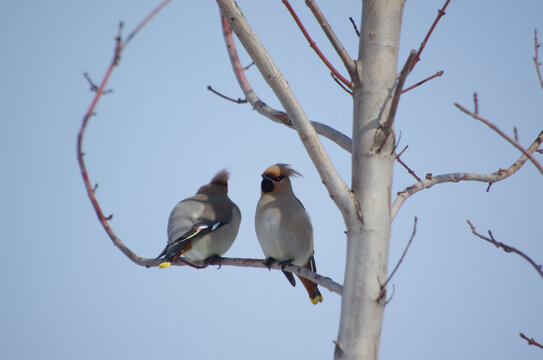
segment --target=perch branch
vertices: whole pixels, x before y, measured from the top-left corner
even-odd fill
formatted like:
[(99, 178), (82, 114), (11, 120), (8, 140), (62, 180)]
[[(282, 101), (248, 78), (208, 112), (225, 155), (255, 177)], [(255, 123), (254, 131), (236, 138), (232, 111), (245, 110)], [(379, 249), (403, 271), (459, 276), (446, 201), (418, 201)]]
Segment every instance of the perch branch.
[(477, 114), (470, 111), (465, 108), (457, 103), (453, 104), (463, 112), (477, 120), (482, 122), (496, 132), (525, 155), (536, 167), (540, 172), (543, 176), (543, 166), (530, 154), (534, 152), (529, 152), (516, 141), (506, 134), (495, 125), (489, 121), (483, 118)]
[[(239, 59), (233, 37), (231, 28), (225, 18), (221, 15), (221, 20), (225, 42), (232, 66), (233, 70), (241, 89), (244, 93), (248, 101), (258, 113), (273, 121), (294, 129), (292, 122), (289, 117), (285, 112), (274, 109), (265, 104), (257, 95), (252, 88), (245, 74), (244, 69)], [(334, 142), (342, 148), (350, 152), (352, 143), (351, 139), (340, 132), (324, 124), (313, 121), (311, 123), (319, 135), (323, 136)]]
[(335, 76), (342, 82), (347, 86), (352, 89), (354, 85), (353, 83), (341, 75), (335, 68), (328, 60), (320, 50), (316, 44), (310, 36), (298, 17), (294, 10), (291, 6), (288, 0), (282, 0), (283, 4), (284, 4), (295, 21), (305, 37), (309, 43), (310, 46)]
[(352, 78), (356, 77), (356, 66), (354, 60), (350, 57), (345, 48), (339, 39), (326, 19), (324, 15), (314, 0), (306, 0), (305, 2), (307, 7), (309, 7), (322, 29), (339, 56), (343, 62), (348, 72)]
[[(403, 204), (408, 198), (421, 190), (429, 188), (436, 184), (450, 182), (456, 183), (462, 181), (475, 181), (486, 182), (490, 184), (504, 179), (510, 176), (517, 171), (524, 165), (528, 158), (524, 153), (520, 158), (507, 169), (501, 169), (491, 174), (459, 173), (452, 173), (435, 176), (427, 175), (427, 178), (414, 184), (399, 192), (392, 205), (391, 212), (391, 218), (393, 219)], [(535, 152), (543, 141), (543, 130), (526, 151), (529, 155)]]
[(330, 196), (342, 214), (344, 219), (357, 219), (360, 215), (355, 206), (354, 197), (350, 189), (345, 183), (333, 165), (316, 132), (296, 98), (290, 87), (260, 41), (247, 22), (234, 0), (216, 0), (221, 12), (233, 30), (266, 81), (285, 109), (318, 173)]
[(415, 88), (435, 78), (443, 75), (444, 71), (442, 70), (440, 71), (439, 71), (425, 79), (405, 89), (401, 92), (402, 94)]
[[(87, 124), (94, 112), (94, 110), (115, 67), (118, 63), (121, 53), (127, 42), (126, 40), (123, 44), (121, 36), (122, 24), (119, 24), (119, 32), (115, 40), (115, 46), (113, 58), (100, 85), (93, 89), (95, 95), (86, 113), (83, 118), (82, 124), (78, 134), (77, 145), (77, 156), (84, 184), (93, 207), (101, 224), (115, 246), (119, 248), (124, 255), (128, 257), (131, 261), (138, 265), (148, 267), (158, 267), (162, 260), (142, 257), (137, 255), (128, 248), (114, 232), (109, 223), (111, 219), (111, 215), (107, 217), (104, 215), (95, 193), (98, 185), (92, 186), (88, 174), (84, 160), (84, 154), (82, 151), (82, 144)], [(325, 288), (340, 295), (342, 294), (342, 286), (331, 279), (320, 275), (302, 267), (292, 264), (288, 264), (284, 268), (301, 276), (311, 280)], [(266, 260), (253, 259), (221, 258), (214, 263), (218, 265), (224, 265), (239, 266), (259, 268), (267, 268)], [(201, 262), (192, 264), (183, 259), (179, 259), (172, 265), (181, 266), (187, 265), (198, 268), (205, 268), (208, 264)], [(129, 39), (133, 38), (136, 31), (139, 31), (143, 25), (149, 21), (152, 16), (148, 16), (129, 36)], [(160, 5), (152, 14), (153, 16), (171, 0), (167, 0)], [(269, 267), (277, 270), (281, 268), (279, 264), (275, 263)]]
[(541, 63), (539, 60), (538, 55), (540, 46), (541, 46), (538, 41), (537, 34), (537, 29), (535, 29), (534, 32), (534, 52), (535, 54), (533, 58), (536, 69), (536, 70), (540, 84), (540, 85), (543, 89), (543, 79), (541, 71)]
[(528, 338), (525, 334), (521, 333), (520, 332), (520, 337), (524, 339), (528, 342), (529, 345), (534, 345), (542, 349), (543, 349), (543, 345), (534, 340), (534, 338)]
[(473, 234), (478, 237), (490, 243), (496, 247), (503, 249), (507, 253), (514, 253), (520, 256), (528, 262), (537, 271), (539, 275), (543, 278), (543, 273), (542, 266), (535, 263), (531, 258), (521, 251), (511, 246), (505, 244), (501, 242), (496, 241), (491, 231), (488, 231), (489, 237), (482, 235), (477, 232), (475, 228), (469, 220), (466, 221), (470, 227)]
[(415, 60), (411, 66), (411, 70), (413, 69), (420, 59), (420, 56), (430, 36), (437, 24), (441, 18), (443, 16), (446, 14), (445, 11), (450, 1), (451, 0), (446, 0), (446, 1), (442, 8), (438, 10), (438, 14), (432, 25), (426, 35), (417, 52)]

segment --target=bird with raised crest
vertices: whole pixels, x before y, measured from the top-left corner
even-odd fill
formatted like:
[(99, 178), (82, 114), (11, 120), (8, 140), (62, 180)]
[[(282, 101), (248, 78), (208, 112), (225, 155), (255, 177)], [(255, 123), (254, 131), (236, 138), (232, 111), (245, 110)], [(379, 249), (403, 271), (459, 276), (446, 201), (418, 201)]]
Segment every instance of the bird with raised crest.
[[(286, 164), (278, 163), (267, 168), (262, 175), (261, 188), (261, 196), (256, 208), (255, 221), (255, 228), (258, 240), (266, 258), (268, 268), (274, 260), (280, 262), (283, 272), (293, 287), (296, 283), (293, 274), (283, 269), (284, 265), (290, 263), (307, 268), (312, 271), (316, 272), (313, 244), (313, 230), (309, 216), (302, 204), (294, 195), (290, 178), (302, 175)], [(298, 276), (306, 289), (312, 303), (322, 302), (323, 298), (319, 291), (317, 284), (305, 278)]]

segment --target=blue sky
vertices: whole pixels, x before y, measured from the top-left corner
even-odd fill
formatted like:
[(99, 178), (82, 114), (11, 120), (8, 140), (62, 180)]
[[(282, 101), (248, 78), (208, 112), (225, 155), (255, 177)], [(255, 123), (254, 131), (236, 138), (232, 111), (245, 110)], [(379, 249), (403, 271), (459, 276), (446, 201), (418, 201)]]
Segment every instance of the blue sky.
[[(279, 272), (227, 267), (197, 271), (189, 268), (145, 269), (133, 264), (113, 246), (96, 219), (80, 178), (75, 151), (77, 130), (92, 98), (84, 72), (99, 82), (111, 59), (119, 19), (125, 22), (125, 35), (159, 2), (153, 1), (3, 1), (0, 5), (1, 84), (0, 89), (1, 240), (0, 357), (7, 359), (91, 359), (167, 357), (259, 359), (294, 358), (331, 359), (337, 334), (340, 297), (323, 289), (324, 303), (313, 307), (301, 286), (292, 289)], [(235, 257), (262, 257), (253, 226), (261, 172), (275, 162), (289, 163), (305, 176), (293, 182), (295, 192), (313, 218), (318, 272), (342, 282), (345, 250), (344, 225), (295, 133), (260, 116), (248, 106), (229, 103), (206, 91), (207, 84), (233, 97), (241, 97), (224, 47), (216, 3), (172, 1), (127, 47), (108, 87), (115, 90), (100, 101), (85, 137), (84, 148), (91, 181), (99, 184), (97, 195), (105, 213), (114, 215), (111, 225), (119, 237), (140, 256), (155, 257), (165, 245), (167, 217), (173, 206), (226, 166), (231, 172), (230, 195), (244, 215), (238, 237), (228, 255)], [(394, 281), (395, 293), (385, 312), (380, 359), (410, 358), (471, 359), (540, 359), (543, 353), (518, 337), (519, 331), (543, 341), (543, 281), (528, 264), (515, 255), (506, 254), (472, 236), (465, 219), (470, 219), (482, 233), (491, 228), (495, 237), (530, 254), (539, 263), (543, 263), (543, 240), (541, 230), (542, 176), (529, 163), (511, 178), (493, 185), (489, 193), (483, 183), (442, 184), (421, 192), (407, 201), (392, 225), (390, 269), (396, 264), (411, 233), (413, 216), (420, 218), (416, 238)], [(472, 92), (478, 91), (480, 113), (510, 134), (516, 125), (522, 144), (528, 146), (542, 129), (543, 93), (536, 78), (533, 60), (533, 30), (537, 27), (543, 42), (543, 3), (538, 0), (515, 2), (452, 1), (406, 85), (410, 85), (442, 69), (444, 76), (402, 96), (396, 120), (402, 144), (410, 147), (402, 157), (420, 176), (453, 172), (492, 172), (509, 166), (520, 156), (518, 151), (484, 126), (453, 108), (454, 101), (472, 107)], [(290, 84), (310, 118), (350, 134), (353, 104), (308, 46), (281, 2), (237, 1), (247, 18)], [(442, 2), (430, 0), (406, 3), (400, 53), (401, 66), (411, 48), (417, 49)], [(357, 40), (348, 18), (360, 18), (361, 2), (318, 2), (352, 57), (357, 54)], [(323, 52), (341, 70), (341, 64), (304, 4), (292, 3)], [(322, 141), (343, 178), (350, 179), (349, 155), (327, 140)], [(271, 106), (280, 107), (254, 67), (247, 73), (257, 94)], [(406, 171), (395, 166), (394, 194), (415, 182)]]

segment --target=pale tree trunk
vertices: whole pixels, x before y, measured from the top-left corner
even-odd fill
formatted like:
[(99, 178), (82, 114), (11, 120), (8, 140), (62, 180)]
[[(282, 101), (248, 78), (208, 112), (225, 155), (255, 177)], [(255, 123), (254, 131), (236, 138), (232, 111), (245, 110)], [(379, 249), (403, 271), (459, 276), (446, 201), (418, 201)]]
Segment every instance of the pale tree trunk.
[(347, 257), (339, 332), (335, 353), (335, 359), (377, 359), (384, 311), (385, 298), (381, 296), (381, 286), (387, 279), (387, 268), (390, 236), (392, 171), (394, 159), (394, 134), (385, 137), (387, 131), (380, 126), (386, 122), (395, 86), (400, 31), (404, 0), (367, 0), (363, 2), (362, 21), (358, 59), (352, 80), (355, 85), (353, 95), (354, 105), (352, 155), (352, 192), (335, 169), (321, 143), (314, 128), (282, 75), (233, 0), (216, 0), (223, 15), (286, 111), (331, 197), (342, 213), (347, 229)]
[(379, 151), (384, 138), (379, 126), (385, 122), (389, 110), (396, 77), (401, 24), (404, 4), (404, 0), (364, 0), (363, 4), (357, 70), (359, 79), (353, 79), (355, 83), (354, 98), (352, 165), (352, 190), (359, 203), (363, 218), (361, 223), (348, 229), (348, 240), (346, 266), (340, 324), (335, 354), (335, 359), (377, 359), (384, 312), (385, 299), (381, 297), (381, 285), (386, 281), (390, 238), (390, 210), (394, 156), (393, 148), (395, 136), (389, 136), (385, 146)]

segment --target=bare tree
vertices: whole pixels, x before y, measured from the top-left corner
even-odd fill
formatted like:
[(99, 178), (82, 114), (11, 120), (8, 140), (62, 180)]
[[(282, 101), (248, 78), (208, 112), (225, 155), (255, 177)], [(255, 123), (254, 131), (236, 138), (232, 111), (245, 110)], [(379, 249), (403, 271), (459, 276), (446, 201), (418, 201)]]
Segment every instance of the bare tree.
[[(513, 174), (529, 160), (543, 175), (543, 168), (533, 155), (538, 150), (543, 138), (543, 130), (527, 149), (479, 115), (477, 98), (475, 94), (473, 112), (456, 103), (458, 109), (475, 119), (483, 122), (518, 149), (523, 155), (508, 168), (491, 174), (458, 173), (439, 175), (427, 174), (424, 179), (419, 178), (400, 158), (396, 151), (395, 117), (401, 94), (443, 73), (439, 72), (405, 90), (405, 80), (418, 61), (432, 31), (445, 12), (450, 0), (446, 0), (418, 50), (411, 51), (398, 75), (398, 52), (404, 4), (405, 0), (380, 1), (376, 0), (363, 0), (361, 19), (358, 23), (352, 20), (359, 35), (358, 58), (352, 60), (314, 0), (306, 0), (306, 4), (316, 18), (344, 66), (348, 75), (344, 76), (322, 55), (287, 0), (283, 1), (311, 46), (329, 69), (335, 81), (353, 96), (353, 128), (352, 139), (327, 125), (310, 121), (288, 84), (244, 16), (234, 0), (216, 0), (222, 15), (221, 19), (227, 48), (235, 75), (246, 98), (232, 101), (239, 103), (249, 103), (263, 116), (295, 129), (315, 166), (325, 187), (342, 215), (346, 226), (347, 256), (343, 285), (303, 268), (290, 264), (286, 269), (309, 279), (342, 296), (340, 326), (335, 348), (335, 359), (377, 359), (389, 281), (403, 259), (408, 248), (389, 276), (388, 261), (391, 223), (405, 201), (419, 191), (440, 183), (467, 181), (483, 181), (490, 185)], [(85, 186), (100, 221), (114, 244), (136, 264), (148, 267), (156, 267), (160, 261), (138, 257), (116, 235), (109, 224), (110, 217), (104, 215), (95, 196), (95, 188), (90, 182), (84, 162), (82, 143), (85, 129), (111, 72), (118, 62), (120, 53), (137, 31), (159, 10), (170, 1), (166, 0), (123, 41), (120, 30), (110, 68), (100, 85), (91, 84), (96, 96), (85, 116), (78, 138), (78, 158)], [(284, 111), (270, 108), (256, 95), (244, 74), (246, 70), (240, 63), (231, 32), (236, 35), (267, 83), (282, 105)], [(319, 138), (319, 134), (330, 139), (351, 154), (352, 174), (350, 184), (338, 174)], [(396, 159), (415, 177), (417, 182), (403, 190), (392, 202), (393, 164)], [(520, 250), (496, 241), (490, 232), (488, 238), (477, 233), (474, 226), (469, 223), (474, 234), (508, 252), (516, 253), (526, 260), (543, 276), (540, 266)], [(222, 258), (217, 262), (222, 265), (265, 267), (265, 260)], [(182, 259), (173, 265), (188, 265), (200, 268), (207, 266), (202, 263), (190, 263)], [(538, 44), (536, 32), (534, 61), (539, 75)], [(520, 334), (530, 344), (539, 345), (536, 341)], [(413, 240), (416, 230), (416, 221), (409, 243)]]

